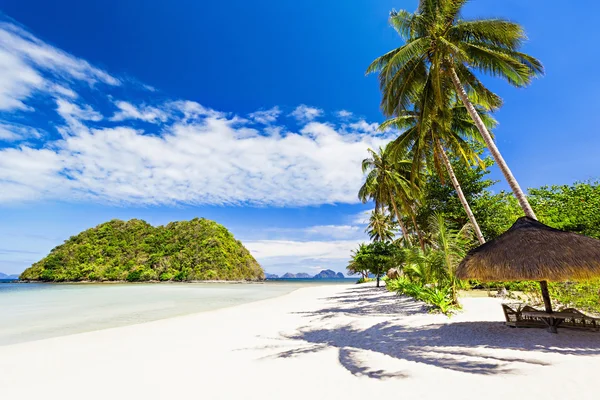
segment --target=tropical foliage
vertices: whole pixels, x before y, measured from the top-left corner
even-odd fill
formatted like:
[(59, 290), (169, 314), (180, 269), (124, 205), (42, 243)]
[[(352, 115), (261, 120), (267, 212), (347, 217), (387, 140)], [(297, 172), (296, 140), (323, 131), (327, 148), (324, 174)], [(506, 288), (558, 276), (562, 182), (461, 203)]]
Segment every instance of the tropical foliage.
[(352, 258), (347, 267), (347, 271), (350, 276), (359, 273), (362, 275), (361, 279), (366, 282), (370, 273), (376, 276), (377, 286), (380, 286), (380, 279), (388, 270), (401, 264), (403, 254), (397, 244), (383, 241), (376, 241), (368, 244), (361, 244), (357, 250), (353, 251)]
[[(500, 78), (515, 87), (525, 87), (544, 72), (541, 62), (520, 50), (527, 36), (520, 25), (504, 19), (463, 19), (460, 14), (468, 0), (420, 0), (416, 12), (391, 11), (389, 21), (404, 43), (378, 58), (367, 68), (367, 73), (377, 73), (382, 94), (381, 109), (388, 120), (382, 124), (381, 130), (396, 129), (399, 137), (377, 153), (371, 150), (362, 167), (368, 177), (359, 195), (362, 201), (374, 200), (376, 211), (392, 214), (403, 232), (403, 240), (395, 243), (401, 247), (403, 277), (387, 282), (388, 288), (428, 301), (443, 311), (458, 305), (457, 289), (464, 285), (453, 275), (458, 262), (474, 244), (474, 236), (482, 243), (501, 234), (520, 216), (536, 217), (548, 225), (597, 237), (600, 233), (598, 184), (594, 182), (531, 189), (526, 196), (501, 155), (490, 131), (497, 124), (491, 114), (502, 106), (502, 99), (486, 87), (480, 79), (481, 74)], [(553, 294), (569, 305), (582, 298), (581, 306), (593, 304), (600, 310), (598, 282), (551, 284)], [(500, 168), (515, 197), (504, 192), (494, 193), (488, 189), (495, 183), (485, 178), (487, 169), (495, 163)], [(406, 225), (411, 225), (418, 235), (420, 248), (414, 248), (414, 235)], [(508, 283), (525, 289), (533, 287), (532, 282)], [(488, 149), (491, 158), (481, 158), (483, 149)]]
[[(494, 159), (503, 173), (526, 215), (535, 218), (535, 214), (495, 144), (478, 107), (491, 111), (501, 106), (501, 99), (486, 88), (475, 74), (482, 73), (501, 78), (517, 88), (527, 86), (533, 78), (543, 73), (543, 67), (536, 58), (519, 51), (526, 38), (523, 28), (514, 22), (497, 18), (468, 20), (461, 18), (461, 12), (468, 0), (421, 0), (416, 12), (412, 13), (404, 10), (390, 12), (390, 22), (405, 44), (376, 59), (367, 69), (367, 73), (378, 72), (382, 97), (381, 107), (386, 116), (402, 117), (408, 112), (417, 112), (422, 132), (432, 132), (428, 146), (440, 146), (436, 135), (447, 130), (452, 113), (453, 103), (459, 101), (463, 104)], [(453, 148), (454, 143), (447, 141), (440, 144)], [(415, 147), (420, 147), (421, 143), (417, 143)]]
[(264, 271), (244, 246), (224, 227), (212, 221), (197, 218), (190, 221), (172, 222), (165, 226), (154, 227), (142, 220), (133, 219), (129, 221), (113, 220), (90, 229), (70, 238), (63, 244), (53, 249), (49, 255), (23, 272), (19, 279), (62, 282), (69, 281), (152, 281), (231, 280), (255, 280), (264, 279)]

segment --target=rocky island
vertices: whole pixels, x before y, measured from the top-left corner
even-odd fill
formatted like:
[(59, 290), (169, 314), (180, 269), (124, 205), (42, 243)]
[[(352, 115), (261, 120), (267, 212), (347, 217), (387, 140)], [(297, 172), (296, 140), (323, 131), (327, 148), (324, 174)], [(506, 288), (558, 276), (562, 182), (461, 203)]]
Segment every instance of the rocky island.
[(264, 271), (247, 249), (222, 225), (206, 219), (196, 218), (190, 221), (181, 221), (155, 227), (142, 220), (134, 219), (128, 221), (112, 220), (73, 236), (52, 250), (50, 254), (27, 269), (20, 276), (20, 280), (58, 282), (99, 281), (183, 281), (206, 280), (265, 280)]
[(265, 274), (267, 279), (343, 279), (346, 277), (342, 273), (333, 271), (328, 269), (327, 270), (323, 270), (317, 274), (313, 276), (309, 274), (305, 273), (299, 273), (295, 274), (291, 273), (286, 273), (280, 277), (275, 274)]

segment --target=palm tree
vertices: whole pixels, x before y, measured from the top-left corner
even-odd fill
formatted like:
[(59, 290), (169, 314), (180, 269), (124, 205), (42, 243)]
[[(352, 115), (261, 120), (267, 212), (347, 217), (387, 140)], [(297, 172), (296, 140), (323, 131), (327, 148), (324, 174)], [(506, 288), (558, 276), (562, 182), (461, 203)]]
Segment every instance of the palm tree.
[(471, 246), (473, 242), (472, 231), (472, 227), (468, 224), (457, 230), (448, 227), (442, 214), (437, 214), (432, 217), (430, 224), (433, 235), (432, 253), (430, 257), (430, 261), (433, 269), (439, 274), (438, 281), (444, 280), (448, 282), (450, 289), (453, 303), (458, 305), (458, 289), (460, 285), (460, 281), (456, 275), (456, 270), (460, 262), (466, 255), (467, 251)]
[(371, 240), (378, 241), (391, 242), (395, 235), (394, 236), (393, 222), (391, 217), (387, 214), (382, 213), (378, 210), (374, 209), (371, 214), (368, 226), (366, 230)]
[[(379, 128), (384, 130), (391, 126), (405, 130), (397, 139), (390, 144), (392, 151), (411, 151), (413, 156), (413, 169), (419, 173), (423, 166), (423, 161), (431, 160), (443, 183), (444, 175), (439, 166), (440, 162), (444, 165), (459, 199), (474, 229), (480, 244), (486, 243), (484, 237), (457, 178), (447, 153), (447, 149), (460, 156), (468, 166), (481, 161), (472, 146), (472, 142), (482, 142), (481, 137), (463, 105), (453, 101), (449, 107), (449, 112), (444, 112), (444, 109), (438, 109), (434, 121), (425, 121), (424, 119), (431, 116), (420, 112), (424, 107), (415, 107), (413, 111), (402, 111), (399, 116), (385, 121)], [(483, 108), (479, 107), (478, 110), (482, 115), (487, 126), (495, 126), (496, 122)], [(424, 100), (422, 95), (418, 101), (420, 102)]]
[(358, 196), (363, 203), (371, 199), (375, 201), (375, 209), (381, 209), (385, 206), (392, 210), (397, 220), (403, 235), (405, 242), (409, 245), (410, 239), (407, 229), (403, 222), (396, 199), (400, 200), (403, 211), (412, 218), (422, 247), (425, 246), (410, 206), (416, 190), (416, 185), (412, 183), (406, 173), (410, 168), (410, 161), (401, 159), (397, 161), (388, 150), (389, 145), (384, 149), (380, 148), (378, 153), (369, 148), (368, 150), (370, 157), (364, 160), (362, 164), (363, 173), (367, 173), (367, 177), (365, 182), (359, 191)]
[[(450, 82), (469, 114), (527, 216), (537, 218), (517, 181), (504, 160), (477, 109), (469, 97), (469, 92), (477, 93), (478, 103), (488, 109), (499, 106), (497, 97), (487, 89), (475, 75), (476, 71), (503, 78), (510, 84), (517, 87), (527, 86), (535, 76), (543, 75), (543, 67), (537, 59), (519, 51), (526, 37), (521, 25), (502, 19), (465, 20), (460, 17), (460, 12), (468, 0), (421, 0), (415, 14), (404, 10), (391, 12), (390, 22), (406, 43), (377, 59), (367, 68), (367, 73), (379, 71), (380, 85), (383, 93), (382, 108), (386, 116), (399, 115), (410, 108), (417, 93), (426, 88), (426, 96), (436, 99), (435, 104), (444, 104), (448, 96), (447, 82)], [(428, 103), (426, 113), (434, 109)]]

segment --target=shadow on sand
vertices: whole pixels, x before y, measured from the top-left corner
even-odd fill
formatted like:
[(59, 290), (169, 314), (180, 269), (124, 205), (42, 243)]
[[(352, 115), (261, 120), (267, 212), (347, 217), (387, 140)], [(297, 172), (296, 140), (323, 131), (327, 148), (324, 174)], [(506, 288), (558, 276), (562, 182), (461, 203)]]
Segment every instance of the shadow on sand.
[(385, 287), (363, 286), (346, 290), (346, 294), (324, 298), (330, 303), (334, 303), (331, 307), (309, 312), (298, 313), (310, 317), (318, 317), (323, 320), (337, 316), (341, 314), (353, 315), (378, 316), (392, 316), (397, 317), (401, 315), (412, 315), (427, 312), (430, 308), (424, 303), (420, 302), (408, 297), (403, 297), (395, 296), (388, 292)]
[(408, 324), (405, 317), (425, 311), (425, 306), (413, 300), (396, 296), (375, 287), (351, 288), (342, 295), (327, 299), (333, 306), (305, 314), (309, 317), (330, 318), (340, 313), (353, 317), (364, 316), (389, 316), (389, 321), (378, 323), (367, 328), (356, 327), (352, 324), (330, 328), (303, 328), (294, 334), (284, 336), (283, 338), (306, 342), (302, 346), (275, 354), (275, 358), (287, 358), (334, 348), (339, 349), (339, 363), (351, 373), (377, 379), (404, 378), (409, 376), (409, 371), (396, 372), (371, 369), (368, 364), (361, 360), (360, 353), (366, 351), (375, 352), (401, 360), (411, 361), (460, 372), (485, 375), (513, 373), (525, 365), (545, 367), (552, 364), (544, 355), (549, 353), (564, 355), (600, 355), (600, 334), (586, 331), (561, 330), (559, 335), (548, 334), (544, 329), (513, 329), (505, 326), (502, 322), (488, 321), (451, 322), (429, 325)]

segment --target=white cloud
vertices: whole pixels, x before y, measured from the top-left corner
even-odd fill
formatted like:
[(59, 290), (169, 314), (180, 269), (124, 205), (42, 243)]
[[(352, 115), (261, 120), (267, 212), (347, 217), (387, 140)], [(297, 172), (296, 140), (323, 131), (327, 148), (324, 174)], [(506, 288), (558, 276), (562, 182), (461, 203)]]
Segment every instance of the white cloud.
[(322, 225), (318, 226), (314, 226), (304, 229), (304, 232), (311, 235), (324, 236), (329, 237), (335, 239), (342, 239), (355, 238), (363, 234), (363, 229), (357, 226), (351, 225)]
[(304, 242), (296, 241), (268, 240), (262, 240), (260, 241), (248, 241), (244, 242), (245, 247), (261, 262), (267, 262), (272, 259), (292, 258), (296, 260), (320, 260), (324, 261), (331, 260), (346, 260), (350, 257), (351, 251), (355, 249), (360, 242), (354, 240), (332, 241), (308, 241)]
[(3, 149), (0, 153), (0, 203), (18, 201), (39, 199), (51, 191), (51, 197), (58, 198), (63, 194), (69, 194), (70, 184), (67, 179), (58, 175), (63, 167), (63, 161), (60, 155), (48, 149), (35, 150), (27, 147)]
[(352, 112), (345, 110), (339, 110), (336, 114), (339, 118), (343, 118), (343, 119), (351, 117), (353, 114)]
[(348, 127), (352, 130), (358, 132), (366, 133), (374, 135), (378, 133), (379, 124), (377, 123), (368, 123), (368, 122), (364, 120), (360, 120), (360, 121), (353, 123), (349, 124)]
[(74, 57), (39, 40), (28, 32), (17, 26), (8, 22), (0, 22), (0, 110), (4, 111), (27, 110), (33, 110), (31, 106), (26, 105), (26, 101), (36, 93), (45, 93), (51, 95), (60, 95), (73, 98), (76, 94), (67, 86), (74, 81), (82, 81), (91, 85), (100, 82), (110, 85), (119, 85), (119, 81), (105, 72), (92, 66), (84, 60)]
[[(52, 185), (39, 192), (42, 198), (64, 198), (64, 188), (69, 186), (73, 197), (85, 196), (108, 202), (147, 204), (168, 204), (175, 203), (206, 204), (311, 205), (330, 203), (357, 203), (356, 194), (363, 178), (359, 166), (367, 147), (377, 147), (383, 143), (382, 139), (365, 136), (342, 134), (330, 126), (318, 123), (310, 123), (299, 133), (289, 133), (284, 136), (256, 131), (232, 118), (207, 117), (193, 122), (177, 121), (163, 131), (145, 132), (124, 126), (112, 128), (89, 128), (81, 124), (62, 127), (63, 138), (49, 144), (50, 152), (63, 161), (61, 170), (56, 170), (52, 182), (63, 182), (54, 194)], [(71, 107), (70, 112), (90, 120), (94, 111)], [(23, 173), (17, 183), (30, 187), (29, 177)], [(43, 151), (25, 148), (28, 155)], [(39, 188), (36, 179), (32, 188)], [(0, 152), (1, 159), (6, 149)], [(0, 191), (4, 182), (0, 181)]]
[(307, 272), (311, 274), (326, 269), (331, 269), (337, 272), (345, 272), (345, 268), (351, 255), (352, 250), (356, 249), (361, 242), (356, 240), (310, 241), (259, 240), (261, 241), (244, 241), (244, 244), (262, 266), (270, 273), (284, 274), (286, 272)]
[(26, 59), (31, 63), (43, 69), (49, 70), (63, 77), (72, 78), (85, 81), (91, 84), (98, 82), (102, 82), (111, 85), (117, 85), (121, 82), (102, 70), (92, 66), (86, 61), (72, 56), (41, 41), (30, 33), (15, 25), (7, 22), (2, 22), (0, 25), (0, 43), (2, 47), (8, 50), (13, 54), (19, 55), (21, 59)]
[(4, 123), (0, 122), (0, 141), (13, 142), (20, 141), (32, 138), (40, 138), (42, 135), (37, 129), (23, 125), (19, 124), (9, 123)]
[(164, 107), (171, 116), (175, 117), (178, 115), (183, 115), (183, 121), (188, 122), (206, 117), (225, 118), (226, 114), (205, 107), (196, 102), (192, 101), (176, 100), (178, 101), (171, 101), (164, 105)]
[(295, 109), (290, 115), (296, 118), (300, 122), (304, 123), (312, 121), (323, 114), (323, 110), (302, 104)]
[(32, 110), (23, 102), (30, 97), (35, 88), (43, 85), (44, 80), (39, 73), (26, 64), (19, 58), (0, 47), (0, 110), (6, 111), (15, 110)]
[[(377, 148), (389, 139), (363, 129), (317, 122), (313, 119), (323, 114), (322, 110), (302, 105), (291, 114), (303, 123), (299, 132), (276, 121), (281, 111), (278, 107), (250, 114), (249, 119), (208, 108), (196, 102), (184, 100), (158, 101), (150, 90), (144, 93), (144, 104), (129, 98), (121, 98), (108, 91), (120, 84), (129, 85), (129, 80), (120, 81), (86, 62), (46, 44), (15, 25), (0, 22), (0, 72), (0, 110), (11, 110), (16, 121), (31, 121), (29, 126), (6, 122), (0, 134), (4, 142), (21, 140), (18, 148), (0, 148), (0, 193), (0, 202), (36, 199), (85, 199), (102, 202), (146, 205), (155, 204), (239, 204), (297, 206), (357, 202), (357, 192), (363, 178), (360, 165), (368, 147)], [(44, 96), (44, 101), (30, 104), (48, 104), (47, 97), (52, 97), (57, 108), (42, 110), (45, 116), (54, 113), (50, 125), (54, 124), (60, 136), (50, 132), (41, 140), (23, 145), (23, 138), (40, 138), (38, 127), (30, 116), (28, 99)], [(322, 232), (329, 228), (331, 236), (346, 238), (351, 232), (346, 228), (319, 227)], [(99, 110), (108, 110), (116, 106), (118, 110), (107, 121)], [(155, 123), (142, 131), (133, 120)], [(86, 83), (85, 90), (73, 83), (79, 81)]]
[(350, 221), (352, 224), (361, 225), (368, 225), (372, 211), (373, 210), (365, 210), (353, 216), (351, 216)]
[(58, 114), (62, 116), (65, 120), (69, 121), (73, 118), (77, 120), (90, 121), (99, 121), (103, 119), (103, 116), (98, 112), (94, 110), (91, 106), (87, 105), (80, 106), (76, 104), (63, 99), (57, 99), (57, 110)]
[(260, 110), (255, 112), (248, 115), (254, 122), (263, 124), (267, 125), (272, 123), (276, 121), (281, 112), (280, 108), (276, 106), (268, 110)]
[(111, 121), (140, 120), (151, 123), (165, 122), (169, 116), (164, 111), (154, 107), (143, 105), (137, 107), (130, 103), (125, 101), (117, 101), (115, 104), (119, 110), (110, 119)]

